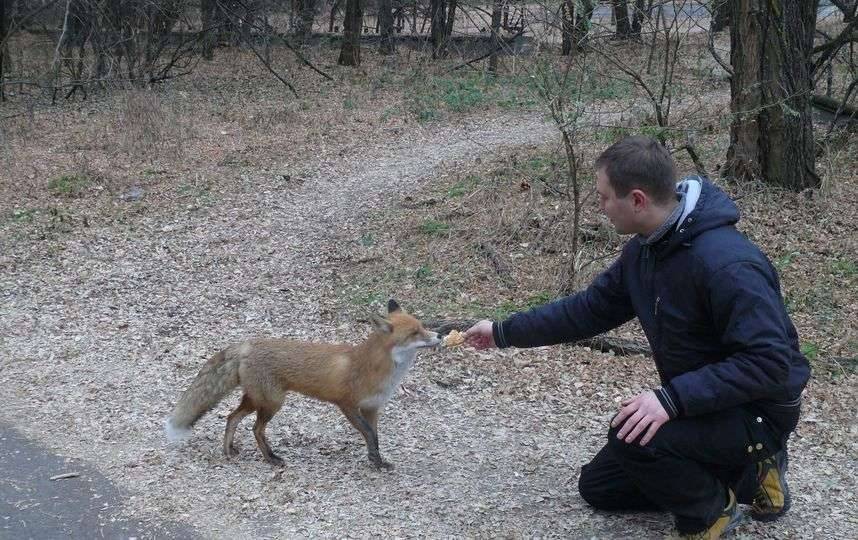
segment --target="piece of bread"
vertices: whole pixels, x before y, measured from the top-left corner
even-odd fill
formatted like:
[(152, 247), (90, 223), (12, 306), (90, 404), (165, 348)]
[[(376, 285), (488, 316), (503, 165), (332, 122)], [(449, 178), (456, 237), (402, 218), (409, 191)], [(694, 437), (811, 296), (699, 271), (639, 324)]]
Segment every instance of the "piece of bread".
[(450, 333), (445, 336), (443, 342), (445, 347), (455, 347), (463, 344), (465, 340), (464, 333), (460, 332), (456, 330), (452, 330)]

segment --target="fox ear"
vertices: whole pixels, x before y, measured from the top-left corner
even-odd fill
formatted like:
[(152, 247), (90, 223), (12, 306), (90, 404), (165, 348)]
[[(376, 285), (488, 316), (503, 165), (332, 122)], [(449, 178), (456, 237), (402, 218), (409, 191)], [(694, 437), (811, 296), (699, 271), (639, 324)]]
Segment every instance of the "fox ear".
[(393, 313), (397, 311), (400, 311), (401, 309), (398, 303), (394, 299), (390, 299), (388, 303), (388, 313)]
[(393, 329), (392, 324), (388, 320), (381, 316), (377, 314), (373, 314), (371, 317), (371, 321), (374, 327), (380, 332), (387, 334), (392, 333)]

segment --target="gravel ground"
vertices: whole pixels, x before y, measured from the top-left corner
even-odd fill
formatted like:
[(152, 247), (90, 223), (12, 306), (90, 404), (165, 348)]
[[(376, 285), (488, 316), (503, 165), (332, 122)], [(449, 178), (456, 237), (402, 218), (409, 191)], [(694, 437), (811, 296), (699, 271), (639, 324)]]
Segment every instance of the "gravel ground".
[[(161, 430), (165, 416), (206, 357), (227, 344), (254, 335), (277, 335), (336, 341), (358, 341), (368, 332), (368, 325), (344, 321), (342, 309), (332, 302), (332, 278), (361, 235), (361, 224), (449, 166), (509, 146), (545, 142), (556, 132), (537, 117), (524, 117), (404, 131), (393, 143), (370, 145), (336, 160), (326, 152), (301, 181), (251, 173), (219, 191), (205, 205), (152, 200), (144, 213), (132, 220), (76, 228), (74, 234), (18, 234), (7, 224), (3, 229), (0, 323), (0, 420), (61, 455), (85, 460), (129, 494), (120, 513), (123, 518), (165, 520), (186, 524), (212, 538), (384, 537), (661, 537), (672, 529), (668, 515), (612, 515), (591, 511), (576, 494), (577, 470), (602, 444), (608, 420), (620, 399), (653, 383), (655, 375), (645, 358), (618, 358), (569, 347), (483, 353), (465, 350), (425, 351), (380, 420), (381, 451), (397, 468), (383, 473), (369, 468), (362, 440), (333, 407), (296, 396), (269, 424), (269, 439), (288, 465), (277, 471), (261, 460), (246, 420), (236, 436), (241, 455), (229, 461), (219, 451), (224, 418), (238, 400), (234, 394), (200, 422), (189, 442), (168, 446)], [(858, 538), (858, 518), (855, 513), (856, 469), (855, 375), (815, 382), (808, 389), (804, 418), (793, 441), (792, 482), (795, 508), (784, 520), (766, 527), (747, 523), (738, 534), (751, 538)]]

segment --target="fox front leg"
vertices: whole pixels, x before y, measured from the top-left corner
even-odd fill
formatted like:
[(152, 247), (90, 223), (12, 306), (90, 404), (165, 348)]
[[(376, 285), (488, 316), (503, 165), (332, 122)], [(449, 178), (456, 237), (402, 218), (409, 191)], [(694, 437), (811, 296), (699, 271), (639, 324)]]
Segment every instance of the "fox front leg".
[(382, 469), (392, 469), (393, 465), (382, 459), (379, 450), (377, 433), (370, 421), (363, 415), (359, 409), (355, 408), (341, 407), (343, 413), (349, 421), (363, 436), (366, 442), (368, 450), (368, 456), (373, 465), (377, 468)]

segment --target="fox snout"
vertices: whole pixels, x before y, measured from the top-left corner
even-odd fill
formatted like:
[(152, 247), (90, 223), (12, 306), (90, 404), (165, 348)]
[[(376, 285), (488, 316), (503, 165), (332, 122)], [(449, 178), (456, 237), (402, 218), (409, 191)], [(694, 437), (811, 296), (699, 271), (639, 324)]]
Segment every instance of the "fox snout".
[(425, 341), (425, 345), (421, 346), (426, 348), (439, 346), (442, 342), (437, 333), (435, 332), (427, 332), (427, 338)]

